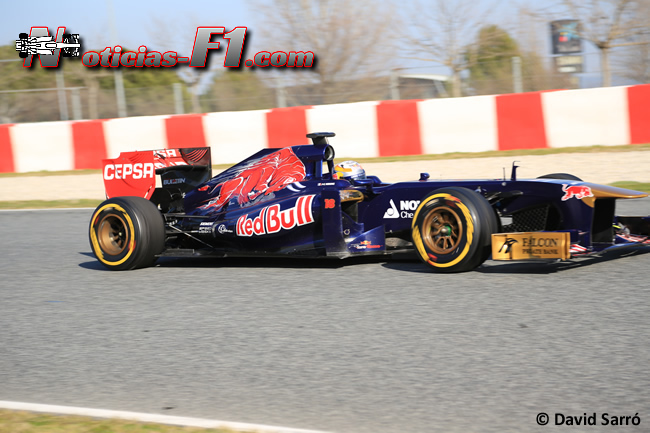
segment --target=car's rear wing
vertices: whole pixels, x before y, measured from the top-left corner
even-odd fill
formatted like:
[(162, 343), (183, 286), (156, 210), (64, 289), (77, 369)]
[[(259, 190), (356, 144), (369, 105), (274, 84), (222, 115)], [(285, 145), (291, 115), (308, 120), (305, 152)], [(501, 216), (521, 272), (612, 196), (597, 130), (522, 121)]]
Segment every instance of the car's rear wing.
[(199, 185), (212, 177), (210, 148), (183, 148), (142, 151), (122, 152), (116, 159), (103, 159), (103, 176), (106, 194), (107, 198), (122, 196), (137, 196), (150, 199), (156, 187), (156, 175), (160, 175), (162, 187), (185, 192)]

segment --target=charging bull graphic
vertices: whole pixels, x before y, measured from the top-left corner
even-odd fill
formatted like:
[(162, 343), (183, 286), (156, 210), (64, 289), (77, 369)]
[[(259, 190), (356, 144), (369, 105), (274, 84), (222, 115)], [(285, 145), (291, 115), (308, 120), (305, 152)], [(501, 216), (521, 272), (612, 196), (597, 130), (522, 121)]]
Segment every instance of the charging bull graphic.
[(248, 203), (263, 195), (268, 195), (280, 190), (293, 183), (305, 179), (305, 168), (303, 164), (290, 148), (285, 148), (252, 162), (235, 177), (216, 186), (213, 191), (220, 188), (218, 196), (202, 207), (203, 209), (212, 208), (220, 209), (232, 199), (236, 198), (239, 205)]
[(586, 197), (592, 197), (594, 196), (592, 192), (590, 187), (582, 185), (576, 185), (570, 186), (566, 184), (563, 184), (562, 189), (565, 193), (561, 200), (564, 201), (568, 200), (573, 197), (578, 199), (582, 199)]

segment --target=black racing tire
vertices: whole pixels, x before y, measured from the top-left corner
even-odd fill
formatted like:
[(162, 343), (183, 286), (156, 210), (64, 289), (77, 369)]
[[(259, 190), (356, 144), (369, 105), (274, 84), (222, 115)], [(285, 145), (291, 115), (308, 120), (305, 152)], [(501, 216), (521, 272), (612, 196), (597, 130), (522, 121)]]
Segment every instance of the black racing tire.
[(414, 214), (412, 225), (412, 238), (420, 259), (435, 271), (448, 273), (470, 271), (481, 265), (491, 255), (491, 235), (498, 230), (497, 216), (487, 200), (475, 191), (460, 187), (446, 187), (434, 191), (423, 199)]
[(568, 180), (577, 181), (581, 181), (583, 180), (574, 175), (566, 173), (553, 173), (537, 177), (537, 179), (549, 179)]
[(161, 253), (164, 249), (165, 237), (165, 227), (163, 218), (157, 207), (150, 201), (140, 197), (115, 197), (105, 201), (98, 206), (91, 217), (89, 228), (89, 238), (91, 248), (95, 256), (103, 265), (112, 270), (129, 270), (151, 266), (157, 260), (156, 255)]
[(26, 39), (30, 36), (26, 33), (19, 33), (19, 39)]

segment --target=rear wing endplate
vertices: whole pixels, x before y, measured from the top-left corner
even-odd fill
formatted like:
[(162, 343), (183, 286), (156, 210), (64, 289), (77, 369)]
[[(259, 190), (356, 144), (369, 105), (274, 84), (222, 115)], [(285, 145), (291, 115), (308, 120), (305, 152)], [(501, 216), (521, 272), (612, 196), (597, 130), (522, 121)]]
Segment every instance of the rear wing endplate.
[[(149, 199), (152, 195), (156, 187), (156, 175), (163, 177), (168, 173), (179, 171), (203, 171), (208, 180), (211, 176), (211, 155), (210, 148), (183, 148), (142, 151), (122, 152), (116, 159), (103, 159), (103, 179), (107, 198), (122, 196), (137, 196)], [(179, 181), (174, 184), (184, 183)]]

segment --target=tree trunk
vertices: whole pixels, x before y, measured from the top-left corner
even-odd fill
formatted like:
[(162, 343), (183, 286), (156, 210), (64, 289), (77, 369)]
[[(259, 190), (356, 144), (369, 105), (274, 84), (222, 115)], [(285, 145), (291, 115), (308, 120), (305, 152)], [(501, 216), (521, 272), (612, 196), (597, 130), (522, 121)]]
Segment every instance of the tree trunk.
[(85, 82), (88, 89), (88, 101), (89, 119), (99, 119), (98, 106), (98, 85), (94, 80), (90, 80)]
[(452, 96), (454, 97), (458, 97), (462, 96), (461, 87), (460, 71), (453, 70), (452, 75)]
[(610, 71), (608, 58), (609, 52), (609, 48), (601, 48), (601, 65), (602, 83), (602, 87), (611, 87), (611, 71)]
[(201, 109), (200, 104), (198, 92), (199, 81), (197, 77), (197, 81), (193, 84), (191, 94), (192, 107), (194, 113), (201, 113)]

